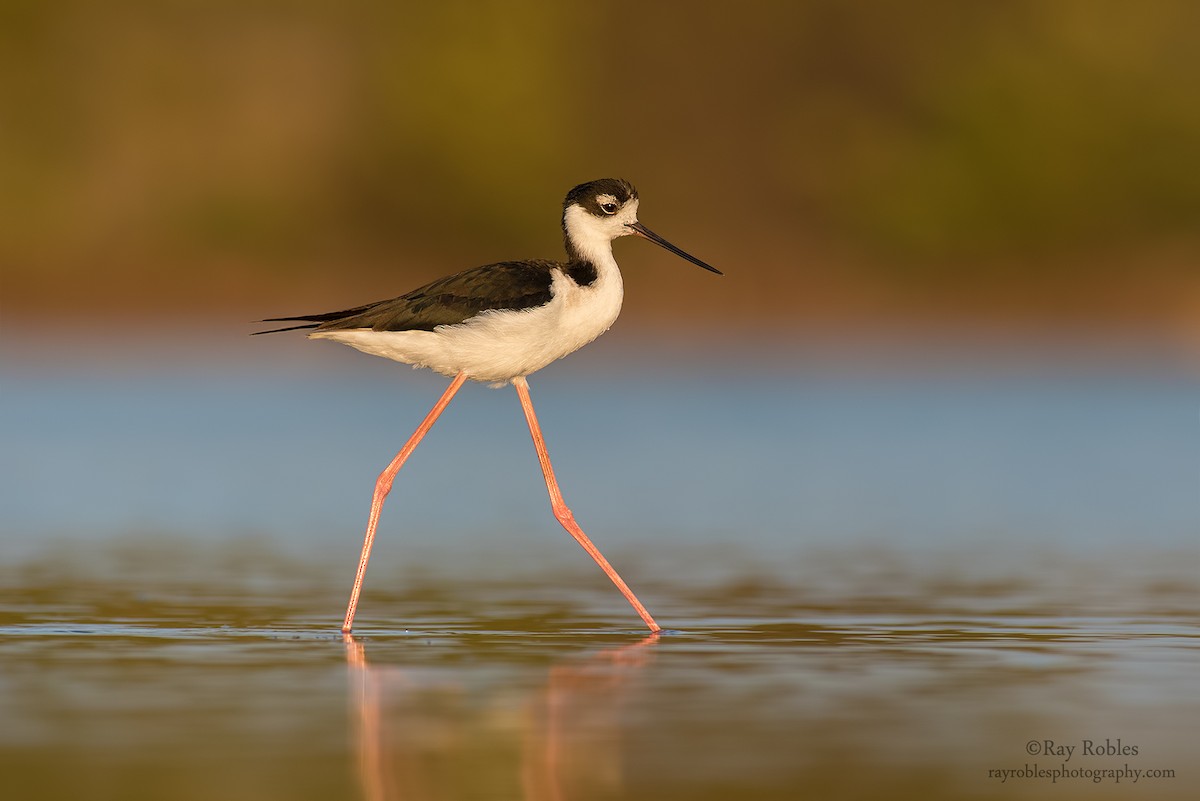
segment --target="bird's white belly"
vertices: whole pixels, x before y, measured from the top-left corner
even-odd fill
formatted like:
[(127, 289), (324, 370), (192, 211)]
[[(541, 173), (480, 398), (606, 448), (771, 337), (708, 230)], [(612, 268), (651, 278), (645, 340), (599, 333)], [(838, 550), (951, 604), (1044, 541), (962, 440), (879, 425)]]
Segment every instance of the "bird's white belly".
[(544, 306), (523, 310), (488, 310), (459, 324), (438, 327), (431, 331), (376, 331), (365, 329), (315, 331), (309, 338), (338, 341), (366, 353), (433, 370), (450, 377), (464, 371), (474, 381), (505, 383), (518, 376), (526, 376), (579, 349), (608, 330), (619, 314), (623, 297), (621, 277), (614, 264), (613, 270), (603, 270), (590, 286), (580, 287), (559, 271), (554, 271), (551, 301)]

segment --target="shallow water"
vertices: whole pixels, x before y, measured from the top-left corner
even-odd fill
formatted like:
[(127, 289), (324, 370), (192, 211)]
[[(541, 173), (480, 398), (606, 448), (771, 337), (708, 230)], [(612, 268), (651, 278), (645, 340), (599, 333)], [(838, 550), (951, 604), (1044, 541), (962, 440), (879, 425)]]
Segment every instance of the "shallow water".
[[(1200, 592), (1192, 569), (1162, 564), (1140, 582), (1105, 566), (979, 575), (970, 565), (891, 562), (884, 573), (866, 576), (860, 559), (836, 560), (770, 578), (741, 575), (705, 583), (638, 576), (635, 586), (671, 630), (653, 639), (589, 571), (560, 572), (535, 582), (449, 578), (369, 591), (357, 637), (348, 643), (335, 633), (343, 592), (294, 564), (262, 561), (235, 582), (220, 578), (224, 554), (191, 553), (183, 574), (134, 582), (40, 563), (5, 579), (1, 616), (0, 769), (18, 798), (547, 798), (1046, 797), (1131, 797), (1171, 798), (1193, 796), (1196, 722), (1199, 718)], [(1086, 777), (1000, 779), (988, 772), (1023, 768), (1086, 770)], [(1027, 753), (1048, 741), (1075, 749), (1070, 759)], [(1173, 771), (1171, 778), (1100, 773), (1123, 770)], [(832, 592), (819, 571), (847, 578)]]
[(807, 364), (790, 371), (739, 369), (716, 379), (691, 367), (656, 372), (591, 363), (539, 377), (532, 387), (564, 490), (578, 517), (668, 631), (655, 639), (552, 519), (512, 391), (467, 388), (406, 469), (387, 505), (353, 640), (338, 635), (373, 478), (440, 390), (440, 380), (367, 366), (248, 370), (223, 363), (113, 368), (43, 361), (4, 365), (0, 607), (0, 767), (6, 799), (181, 799), (970, 798), (1193, 798), (1200, 703), (1200, 514), (1196, 376), (1187, 370), (1124, 365), (1100, 369), (847, 369)]

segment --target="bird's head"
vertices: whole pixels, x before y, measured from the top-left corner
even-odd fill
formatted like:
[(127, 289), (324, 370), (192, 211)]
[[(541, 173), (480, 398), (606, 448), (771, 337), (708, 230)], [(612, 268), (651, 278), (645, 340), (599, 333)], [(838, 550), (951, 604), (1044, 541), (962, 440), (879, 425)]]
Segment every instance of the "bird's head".
[(637, 219), (639, 200), (636, 188), (626, 180), (609, 178), (592, 181), (575, 187), (568, 193), (564, 201), (562, 224), (566, 249), (571, 260), (594, 262), (611, 252), (611, 243), (615, 238), (632, 234), (644, 238), (705, 269), (718, 274), (723, 273), (676, 247), (641, 224)]

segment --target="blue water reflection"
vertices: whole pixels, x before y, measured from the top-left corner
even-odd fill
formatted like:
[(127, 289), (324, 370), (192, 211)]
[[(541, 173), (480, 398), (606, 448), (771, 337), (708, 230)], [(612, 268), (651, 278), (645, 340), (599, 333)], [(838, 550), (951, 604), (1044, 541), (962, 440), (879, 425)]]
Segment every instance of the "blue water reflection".
[[(764, 555), (821, 545), (888, 544), (914, 548), (1009, 543), (1090, 549), (1130, 542), (1166, 547), (1194, 544), (1200, 529), (1200, 428), (1197, 416), (1200, 380), (1186, 369), (1125, 363), (1075, 370), (1069, 362), (989, 371), (987, 364), (922, 360), (853, 370), (831, 361), (767, 367), (676, 361), (643, 351), (616, 365), (586, 352), (533, 378), (532, 390), (566, 497), (587, 530), (611, 548), (724, 543)], [(254, 532), (302, 550), (356, 548), (373, 481), (440, 392), (445, 380), (363, 357), (301, 342), (283, 348), (313, 347), (314, 357), (258, 366), (217, 361), (180, 366), (154, 360), (110, 369), (101, 364), (55, 366), (6, 358), (0, 377), (5, 444), (0, 460), (0, 548), (11, 554), (56, 539), (103, 538), (132, 531), (205, 539), (239, 538)], [(471, 385), (458, 397), (402, 474), (384, 512), (383, 530), (413, 547), (489, 548), (502, 536), (508, 549), (537, 548), (557, 536), (514, 392)]]

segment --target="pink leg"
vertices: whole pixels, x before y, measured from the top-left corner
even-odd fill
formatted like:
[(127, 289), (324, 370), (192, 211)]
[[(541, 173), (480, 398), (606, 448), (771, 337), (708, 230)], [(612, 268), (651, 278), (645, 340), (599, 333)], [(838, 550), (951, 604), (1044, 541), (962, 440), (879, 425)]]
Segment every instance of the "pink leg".
[(532, 404), (526, 379), (518, 376), (512, 382), (518, 394), (530, 430), (549, 494), (554, 515), (561, 524), (589, 554), (634, 608), (651, 631), (657, 633), (661, 628), (615, 570), (576, 523), (572, 513), (565, 503), (555, 478), (546, 447)]
[(465, 373), (458, 373), (444, 393), (394, 459), (380, 475), (376, 483), (363, 547), (349, 603), (342, 627), (344, 633), (350, 632), (358, 603), (382, 505), (392, 486), (395, 476), (463, 384), (467, 377)]

